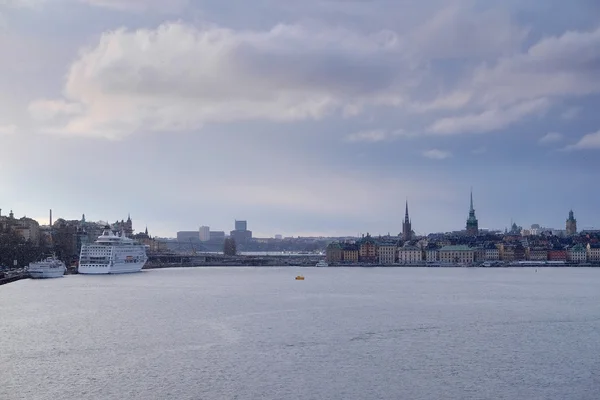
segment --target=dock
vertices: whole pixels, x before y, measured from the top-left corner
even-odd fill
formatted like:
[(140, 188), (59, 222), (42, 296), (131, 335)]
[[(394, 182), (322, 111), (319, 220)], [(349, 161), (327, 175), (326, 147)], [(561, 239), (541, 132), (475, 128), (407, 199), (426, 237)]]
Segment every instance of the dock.
[(0, 285), (2, 285), (14, 282), (23, 279), (28, 279), (30, 275), (24, 272), (20, 272), (18, 273), (5, 273), (1, 275), (0, 280)]

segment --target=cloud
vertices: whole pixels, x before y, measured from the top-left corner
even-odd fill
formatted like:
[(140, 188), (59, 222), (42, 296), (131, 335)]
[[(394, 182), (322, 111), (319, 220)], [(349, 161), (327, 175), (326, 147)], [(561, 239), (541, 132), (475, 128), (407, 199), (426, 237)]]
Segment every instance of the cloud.
[(472, 154), (481, 155), (481, 154), (485, 154), (487, 152), (487, 148), (483, 146), (481, 147), (479, 147), (472, 150)]
[(81, 104), (77, 103), (71, 103), (61, 100), (38, 100), (29, 104), (28, 110), (32, 117), (38, 120), (51, 120), (60, 116), (76, 115), (81, 113), (83, 109)]
[(46, 1), (47, 0), (0, 0), (0, 6), (11, 7), (17, 8), (20, 7), (24, 7), (31, 8), (36, 7), (40, 5)]
[(401, 85), (396, 85), (396, 76), (403, 71), (410, 76), (410, 71), (403, 67), (394, 34), (389, 32), (362, 34), (339, 28), (309, 27), (294, 25), (279, 25), (268, 31), (238, 31), (212, 26), (198, 28), (182, 23), (166, 23), (153, 30), (128, 31), (121, 29), (103, 34), (96, 46), (84, 51), (70, 68), (65, 89), (66, 99), (40, 107), (34, 104), (33, 109), (46, 108), (52, 104), (69, 104), (72, 110), (79, 104), (83, 111), (57, 130), (70, 134), (109, 136), (122, 136), (137, 130), (164, 130), (169, 131), (197, 129), (207, 122), (226, 122), (259, 119), (279, 122), (322, 118), (350, 106), (359, 109), (366, 105), (398, 106), (403, 100)]
[[(569, 31), (559, 36), (547, 37), (530, 46), (526, 52), (507, 55), (494, 62), (484, 62), (472, 71), (471, 77), (467, 79), (458, 79), (454, 90), (442, 93), (432, 100), (419, 104), (416, 109), (422, 111), (450, 110), (456, 112), (472, 110), (471, 114), (464, 116), (453, 116), (441, 119), (429, 127), (432, 132), (441, 134), (479, 132), (488, 132), (504, 128), (511, 124), (544, 111), (560, 99), (600, 93), (600, 28), (592, 31)], [(569, 109), (562, 118), (575, 118), (577, 111)]]
[(587, 95), (600, 92), (600, 28), (589, 32), (569, 31), (560, 36), (544, 38), (529, 48), (527, 52), (503, 58), (494, 67), (482, 66), (474, 73), (473, 86), (481, 103), (496, 106), (502, 106), (544, 98)]
[(566, 110), (560, 115), (561, 119), (566, 120), (572, 120), (576, 118), (580, 113), (580, 108), (578, 107), (571, 107)]
[(517, 51), (528, 34), (528, 30), (513, 23), (508, 12), (497, 9), (490, 9), (476, 13), (460, 4), (449, 2), (449, 6), (440, 10), (430, 19), (411, 34), (409, 42), (414, 54), (429, 59), (459, 59), (464, 62), (467, 58), (479, 61), (483, 58), (495, 58), (501, 55), (510, 55)]
[(564, 150), (579, 150), (596, 149), (600, 149), (600, 131), (585, 135), (576, 143), (572, 145), (567, 146)]
[(0, 125), (0, 136), (14, 135), (17, 131), (17, 126), (15, 125), (3, 125), (5, 126)]
[(557, 132), (550, 132), (545, 135), (538, 140), (539, 143), (543, 145), (554, 143), (561, 141), (563, 139), (563, 135)]
[(429, 149), (431, 150), (423, 151), (422, 155), (427, 158), (437, 160), (441, 160), (446, 159), (452, 156), (450, 152), (437, 149)]
[[(438, 12), (411, 32), (343, 28), (344, 24), (322, 25), (317, 23), (279, 24), (269, 29), (239, 30), (208, 24), (197, 26), (182, 22), (167, 22), (153, 29), (129, 30), (125, 28), (104, 32), (96, 43), (82, 51), (69, 68), (63, 98), (34, 102), (30, 108), (31, 114), (44, 121), (39, 128), (50, 133), (120, 138), (135, 132), (164, 131), (195, 131), (208, 124), (246, 121), (292, 122), (333, 117), (357, 118), (374, 108), (392, 107), (418, 120), (414, 114), (427, 114), (415, 129), (439, 135), (497, 131), (546, 111), (561, 98), (600, 92), (599, 57), (596, 50), (600, 44), (600, 29), (588, 32), (568, 32), (562, 35), (544, 38), (521, 52), (529, 29), (516, 26), (507, 12), (495, 10), (477, 12), (455, 4)], [(153, 7), (160, 1), (139, 2), (132, 0), (84, 0), (97, 5), (120, 8)], [(382, 141), (395, 137), (389, 133), (373, 132), (350, 135), (348, 141)], [(178, 7), (185, 7), (187, 1), (181, 1)]]
[(403, 130), (390, 131), (384, 130), (370, 130), (368, 131), (364, 131), (358, 132), (348, 135), (345, 139), (346, 141), (354, 143), (357, 142), (369, 142), (373, 143), (387, 141), (391, 141), (399, 137), (405, 136), (412, 136)]
[(505, 108), (498, 108), (487, 110), (478, 114), (471, 114), (463, 116), (442, 118), (433, 123), (428, 130), (431, 134), (442, 135), (447, 135), (467, 133), (482, 133), (497, 130), (508, 126), (531, 114), (540, 114), (547, 110), (550, 104), (547, 99), (536, 99), (538, 100), (527, 101)]
[(93, 6), (109, 8), (124, 11), (138, 12), (153, 11), (163, 13), (179, 13), (189, 5), (189, 0), (79, 0), (79, 1)]

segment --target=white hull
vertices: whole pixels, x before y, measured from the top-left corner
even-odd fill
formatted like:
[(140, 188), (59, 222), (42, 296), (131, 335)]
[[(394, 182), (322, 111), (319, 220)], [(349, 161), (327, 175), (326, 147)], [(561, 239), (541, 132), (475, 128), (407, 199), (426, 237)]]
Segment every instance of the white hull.
[(115, 263), (112, 265), (102, 265), (84, 264), (80, 264), (77, 271), (81, 274), (91, 274), (89, 275), (108, 274), (135, 273), (141, 271), (145, 263)]
[(59, 270), (61, 271), (29, 271), (30, 277), (36, 279), (57, 278), (61, 277), (63, 276), (65, 271), (63, 270)]

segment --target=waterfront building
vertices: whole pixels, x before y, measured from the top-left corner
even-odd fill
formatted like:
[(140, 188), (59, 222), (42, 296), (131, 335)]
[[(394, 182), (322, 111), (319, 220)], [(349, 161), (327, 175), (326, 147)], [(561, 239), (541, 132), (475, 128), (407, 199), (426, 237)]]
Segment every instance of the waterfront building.
[(359, 258), (359, 250), (358, 246), (359, 245), (346, 243), (347, 244), (342, 245), (342, 261), (346, 263), (354, 263), (358, 262)]
[(452, 245), (441, 248), (439, 252), (440, 262), (445, 263), (470, 264), (474, 262), (474, 258), (475, 254), (474, 250), (468, 246), (464, 245)]
[(565, 249), (550, 249), (552, 250), (548, 250), (548, 261), (565, 261), (567, 260), (567, 256), (566, 251)]
[(209, 231), (210, 242), (211, 241), (224, 241), (225, 239), (225, 232), (223, 231)]
[(479, 246), (474, 249), (475, 253), (474, 257), (475, 261), (481, 261), (485, 260), (485, 249), (483, 246)]
[(362, 238), (359, 242), (359, 260), (362, 262), (368, 262), (373, 263), (377, 262), (378, 254), (377, 249), (377, 245), (374, 239), (367, 233), (366, 237)]
[(343, 257), (342, 247), (339, 242), (333, 242), (328, 245), (326, 249), (326, 261), (329, 263), (337, 263), (342, 261)]
[(235, 230), (242, 231), (246, 231), (247, 229), (247, 221), (245, 220), (235, 220), (234, 226), (235, 228)]
[(397, 244), (394, 242), (382, 242), (378, 247), (378, 252), (379, 264), (388, 265), (396, 263), (397, 258), (396, 256)]
[(500, 252), (498, 248), (499, 247), (491, 243), (485, 247), (485, 249), (484, 260), (489, 261), (496, 261), (500, 260)]
[(200, 241), (205, 242), (210, 241), (210, 227), (206, 226), (201, 226), (199, 229), (199, 235)]
[(408, 206), (408, 202), (406, 201), (405, 213), (405, 217), (402, 226), (402, 238), (404, 241), (408, 241), (412, 239), (412, 226), (411, 221), (409, 217)]
[(178, 231), (177, 234), (177, 240), (180, 242), (187, 242), (191, 241), (196, 242), (200, 240), (199, 237), (199, 232), (197, 231)]
[(439, 261), (439, 247), (434, 244), (430, 243), (425, 250), (425, 261), (428, 262), (434, 263)]
[(235, 229), (232, 231), (230, 231), (230, 236), (238, 243), (246, 243), (252, 239), (252, 231), (247, 230), (247, 221), (243, 220), (239, 221), (240, 220), (236, 220), (234, 225)]
[(517, 261), (523, 261), (527, 259), (527, 250), (525, 246), (524, 246), (520, 243), (519, 243), (514, 246), (514, 260)]
[(538, 247), (534, 247), (529, 249), (529, 257), (528, 259), (532, 261), (544, 261), (548, 260), (548, 250), (545, 248)]
[(476, 217), (474, 208), (473, 203), (473, 197), (472, 192), (471, 190), (470, 199), (470, 206), (469, 215), (466, 224), (466, 231), (467, 235), (472, 236), (477, 236), (479, 232), (478, 227), (478, 221)]
[(513, 244), (507, 244), (503, 246), (502, 260), (505, 261), (514, 261), (516, 260), (515, 253), (515, 245)]
[(577, 222), (574, 216), (573, 210), (570, 210), (568, 219), (566, 221), (566, 233), (568, 236), (572, 236), (576, 234), (577, 232)]
[(573, 246), (572, 246), (567, 249), (567, 261), (575, 263), (583, 263), (587, 261), (587, 249), (581, 244), (579, 243)]
[(399, 263), (404, 264), (415, 264), (423, 262), (423, 253), (420, 248), (415, 246), (408, 245), (402, 247), (398, 249), (398, 259)]
[(593, 262), (596, 263), (600, 262), (600, 244), (592, 244), (588, 243), (587, 246), (587, 258), (589, 262)]

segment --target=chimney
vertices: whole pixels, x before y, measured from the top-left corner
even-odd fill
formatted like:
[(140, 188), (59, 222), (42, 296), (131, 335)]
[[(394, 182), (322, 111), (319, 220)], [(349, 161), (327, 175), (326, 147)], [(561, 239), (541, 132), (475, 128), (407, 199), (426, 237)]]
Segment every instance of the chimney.
[(49, 214), (49, 225), (52, 226), (52, 209), (50, 209)]

